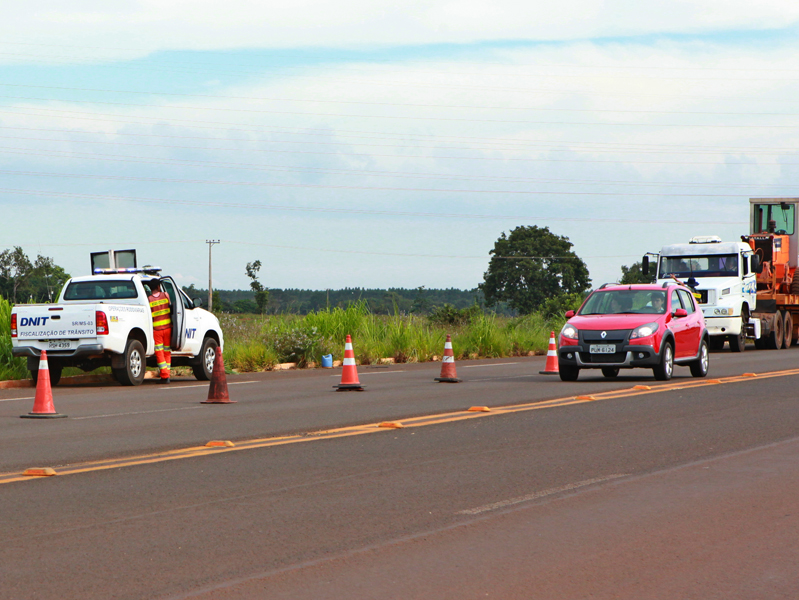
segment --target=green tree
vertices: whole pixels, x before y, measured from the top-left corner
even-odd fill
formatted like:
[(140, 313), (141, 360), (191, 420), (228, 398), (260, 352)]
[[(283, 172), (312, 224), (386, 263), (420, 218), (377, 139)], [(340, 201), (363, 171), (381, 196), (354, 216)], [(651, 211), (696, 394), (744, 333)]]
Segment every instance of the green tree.
[(269, 298), (269, 292), (258, 280), (258, 274), (262, 265), (259, 259), (251, 263), (247, 263), (246, 268), (246, 275), (252, 280), (250, 286), (254, 293), (255, 299), (259, 312), (263, 314), (266, 310)]
[(492, 257), (480, 288), (484, 293), (487, 306), (492, 306), (505, 301), (511, 308), (523, 314), (528, 314), (537, 310), (548, 300), (564, 294), (580, 294), (590, 288), (589, 272), (584, 262), (571, 250), (572, 246), (567, 237), (555, 235), (547, 227), (521, 226), (512, 230), (508, 236), (503, 232), (490, 253)]
[(18, 294), (22, 299), (21, 289), (31, 275), (33, 269), (33, 265), (21, 247), (17, 246), (12, 249), (7, 249), (0, 253), (0, 293), (7, 298), (14, 304), (18, 302)]
[(648, 283), (655, 283), (655, 270), (651, 264), (650, 266), (648, 275), (643, 274), (641, 262), (637, 262), (628, 267), (624, 265), (621, 266), (622, 276), (618, 283), (625, 284)]

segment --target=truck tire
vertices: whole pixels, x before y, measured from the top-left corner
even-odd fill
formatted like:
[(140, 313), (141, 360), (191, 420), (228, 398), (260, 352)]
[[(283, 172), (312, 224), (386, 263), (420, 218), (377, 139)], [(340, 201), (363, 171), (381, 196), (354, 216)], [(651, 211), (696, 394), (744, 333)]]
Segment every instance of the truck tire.
[(794, 295), (799, 295), (799, 275), (795, 272), (791, 282), (790, 289), (790, 293)]
[(124, 386), (134, 386), (141, 385), (144, 379), (146, 368), (146, 363), (144, 347), (137, 339), (130, 339), (127, 343), (124, 356), (124, 367), (113, 370), (113, 374), (119, 383)]
[(787, 349), (791, 347), (793, 340), (793, 322), (791, 313), (789, 311), (785, 311), (784, 325), (783, 328), (784, 332), (784, 336), (783, 347)]
[(707, 343), (704, 339), (700, 345), (699, 358), (690, 364), (690, 370), (693, 377), (704, 377), (707, 375), (709, 368), (709, 351)]
[(714, 336), (709, 338), (709, 349), (713, 351), (719, 351), (723, 349), (726, 339), (724, 336)]
[(559, 376), (562, 381), (576, 381), (579, 375), (580, 369), (579, 367), (567, 366), (559, 366)]
[[(48, 359), (50, 380), (51, 386), (55, 386), (59, 383), (62, 373), (63, 366), (59, 363), (55, 362), (51, 359)], [(32, 382), (36, 385), (38, 381), (38, 369), (30, 371)]]
[(203, 342), (199, 356), (200, 362), (192, 367), (195, 378), (201, 381), (207, 381), (211, 379), (213, 371), (214, 362), (218, 346), (217, 342), (212, 338), (206, 337)]
[(745, 349), (746, 341), (745, 332), (749, 319), (747, 310), (742, 307), (741, 316), (741, 331), (737, 336), (733, 335), (729, 336), (730, 351), (734, 352), (743, 352)]
[(767, 348), (777, 350), (782, 348), (784, 336), (783, 331), (783, 327), (784, 323), (781, 311), (779, 311), (774, 315), (773, 322), (774, 326), (767, 338)]
[(653, 373), (656, 380), (665, 381), (672, 379), (674, 364), (674, 355), (673, 344), (668, 340), (663, 346), (661, 353), (661, 362), (655, 367), (653, 367)]

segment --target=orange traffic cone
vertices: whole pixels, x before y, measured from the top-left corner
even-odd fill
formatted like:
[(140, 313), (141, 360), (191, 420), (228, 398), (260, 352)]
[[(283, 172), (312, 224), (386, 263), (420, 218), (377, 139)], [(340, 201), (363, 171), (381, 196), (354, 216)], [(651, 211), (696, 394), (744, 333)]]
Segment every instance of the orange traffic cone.
[(552, 331), (550, 338), (545, 367), (545, 370), (538, 372), (541, 374), (558, 374), (559, 372), (557, 352), (557, 346), (554, 331)]
[(364, 391), (364, 387), (360, 384), (356, 368), (351, 336), (347, 334), (346, 338), (341, 381), (339, 385), (333, 386), (338, 391)]
[(440, 377), (435, 379), (435, 381), (440, 382), (456, 383), (462, 381), (457, 376), (454, 357), (451, 340), (451, 335), (447, 333), (442, 361)]
[(221, 348), (217, 348), (215, 356), (210, 386), (207, 400), (200, 403), (234, 403), (237, 401), (231, 401), (229, 397), (223, 358)]
[(39, 363), (39, 367), (37, 377), (37, 383), (33, 411), (25, 415), (21, 415), (21, 418), (64, 418), (68, 415), (56, 413), (54, 408), (50, 377), (46, 351), (42, 349)]

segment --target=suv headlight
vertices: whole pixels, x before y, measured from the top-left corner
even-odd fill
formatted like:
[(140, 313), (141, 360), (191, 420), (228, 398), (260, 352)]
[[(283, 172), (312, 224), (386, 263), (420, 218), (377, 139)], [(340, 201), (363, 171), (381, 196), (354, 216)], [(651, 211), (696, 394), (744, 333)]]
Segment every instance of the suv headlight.
[(566, 324), (561, 331), (561, 335), (566, 338), (571, 339), (578, 339), (578, 331), (573, 325)]
[(630, 336), (630, 339), (636, 339), (648, 337), (654, 334), (658, 329), (658, 323), (654, 322), (642, 325), (633, 330)]

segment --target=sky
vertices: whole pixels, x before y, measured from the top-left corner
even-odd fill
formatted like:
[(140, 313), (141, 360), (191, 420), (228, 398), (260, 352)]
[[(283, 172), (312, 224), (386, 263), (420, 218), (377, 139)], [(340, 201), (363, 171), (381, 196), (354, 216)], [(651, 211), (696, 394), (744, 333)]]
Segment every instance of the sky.
[(247, 289), (246, 263), (261, 260), (260, 283), (271, 288), (337, 289), (346, 287), (473, 288), (482, 281), (495, 240), (516, 227), (535, 225), (567, 237), (588, 266), (594, 286), (620, 278), (620, 266), (696, 235), (717, 235), (731, 241), (748, 232), (748, 197), (799, 197), (799, 3), (780, 1), (612, 1), (532, 2), (363, 1), (275, 3), (251, 0), (44, 1), (6, 6), (0, 26), (0, 249), (21, 245), (30, 256), (47, 255), (73, 275), (89, 274), (89, 252), (136, 247), (140, 264), (157, 264), (184, 285), (208, 286), (209, 240), (219, 240), (212, 248), (214, 288)]

